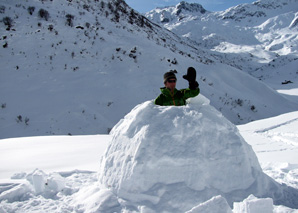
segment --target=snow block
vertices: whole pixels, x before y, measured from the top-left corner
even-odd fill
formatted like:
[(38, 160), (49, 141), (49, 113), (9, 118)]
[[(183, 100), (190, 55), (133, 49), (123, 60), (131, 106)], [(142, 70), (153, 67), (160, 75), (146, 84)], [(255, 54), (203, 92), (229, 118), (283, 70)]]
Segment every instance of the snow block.
[(239, 213), (247, 213), (252, 212), (250, 213), (259, 212), (261, 211), (263, 213), (272, 213), (273, 211), (273, 201), (271, 198), (267, 198), (259, 199), (252, 195), (249, 196), (249, 197), (242, 202), (238, 202), (234, 203), (234, 207), (233, 211)]
[[(121, 212), (121, 207), (118, 201), (116, 196), (110, 191), (112, 190), (98, 188), (98, 186), (90, 186), (80, 190), (80, 192), (74, 195), (74, 203), (78, 203), (78, 209), (79, 211), (86, 212)], [(84, 210), (79, 210), (79, 206), (84, 206)]]
[(221, 196), (217, 196), (193, 208), (189, 211), (185, 212), (188, 213), (203, 213), (201, 212), (208, 213), (216, 213), (214, 212), (221, 213), (233, 213), (232, 210), (225, 199)]
[[(193, 98), (187, 106), (173, 107), (156, 106), (151, 100), (137, 106), (120, 121), (111, 131), (113, 137), (102, 159), (99, 175), (99, 182), (102, 187), (110, 188), (116, 196), (122, 200), (121, 204), (127, 209), (132, 206), (152, 209), (157, 212), (185, 212), (219, 194), (226, 199), (230, 206), (235, 202), (241, 201), (251, 194), (260, 197), (272, 197), (275, 202), (281, 204), (298, 205), (294, 199), (297, 194), (297, 189), (286, 194), (283, 187), (263, 173), (256, 156), (250, 145), (246, 143), (239, 133), (237, 128), (213, 107), (209, 105), (209, 100), (201, 96)], [(288, 197), (292, 198), (290, 202), (286, 201)]]
[[(32, 188), (30, 184), (29, 183), (26, 183), (22, 184), (11, 184), (13, 185), (8, 187), (9, 189), (0, 193), (0, 203), (5, 200), (10, 203), (22, 201), (30, 199), (32, 196)], [(0, 213), (5, 212), (7, 211), (1, 211), (1, 205), (0, 208)]]
[(41, 170), (35, 169), (31, 174), (27, 175), (26, 179), (31, 183), (34, 188), (36, 194), (40, 194), (44, 192), (45, 190), (46, 177), (47, 175)]
[(33, 187), (36, 195), (41, 195), (47, 198), (54, 198), (56, 195), (58, 193), (65, 189), (65, 180), (61, 175), (57, 173), (53, 173), (47, 174), (41, 170), (37, 169), (31, 173), (26, 176), (26, 178)]

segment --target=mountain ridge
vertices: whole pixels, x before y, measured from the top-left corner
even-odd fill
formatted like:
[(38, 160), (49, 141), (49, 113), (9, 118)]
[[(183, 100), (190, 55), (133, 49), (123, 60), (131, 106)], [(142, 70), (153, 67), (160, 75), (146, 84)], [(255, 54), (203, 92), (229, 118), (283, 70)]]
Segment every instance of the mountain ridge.
[[(298, 5), (296, 0), (282, 0), (276, 1), (260, 0), (250, 4), (242, 4), (228, 9), (224, 11), (214, 12), (209, 12), (205, 14), (196, 15), (195, 13), (187, 13), (188, 19), (180, 20), (173, 15), (171, 18), (172, 22), (166, 23), (161, 23), (159, 18), (164, 11), (154, 10), (144, 14), (151, 20), (162, 25), (166, 28), (183, 37), (188, 38), (198, 43), (200, 47), (213, 50), (216, 58), (226, 58), (226, 62), (230, 65), (234, 66), (234, 61), (239, 61), (235, 67), (248, 73), (252, 73), (269, 63), (276, 61), (279, 56), (284, 56), (288, 55), (289, 58), (297, 57), (298, 53), (298, 34), (294, 27), (297, 22), (297, 15)], [(247, 61), (242, 63), (243, 58)]]

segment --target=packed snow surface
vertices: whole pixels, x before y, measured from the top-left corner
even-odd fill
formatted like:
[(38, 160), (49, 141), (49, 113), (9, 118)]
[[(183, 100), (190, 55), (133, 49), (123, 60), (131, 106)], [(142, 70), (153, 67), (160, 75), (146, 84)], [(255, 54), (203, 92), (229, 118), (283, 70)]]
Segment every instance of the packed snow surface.
[[(0, 163), (1, 167), (0, 202), (0, 212), (32, 212), (41, 210), (51, 212), (133, 212), (156, 212), (158, 208), (171, 212), (182, 208), (189, 212), (213, 212), (220, 209), (224, 212), (246, 212), (254, 210), (266, 212), (297, 212), (297, 207), (288, 208), (283, 205), (273, 205), (274, 198), (251, 195), (238, 194), (238, 201), (231, 202), (227, 193), (212, 194), (210, 190), (211, 186), (226, 192), (237, 188), (245, 188), (248, 184), (238, 178), (251, 182), (259, 176), (259, 180), (278, 188), (267, 191), (277, 193), (283, 188), (282, 183), (292, 187), (298, 189), (297, 143), (289, 143), (281, 138), (279, 144), (284, 144), (283, 149), (275, 150), (273, 154), (271, 148), (275, 140), (266, 132), (292, 133), (294, 139), (298, 134), (295, 121), (298, 117), (297, 112), (291, 113), (245, 125), (239, 126), (240, 133), (252, 147), (262, 164), (263, 170), (281, 184), (274, 183), (269, 177), (262, 179), (265, 175), (262, 171), (255, 155), (251, 148), (240, 136), (237, 129), (212, 107), (208, 104), (209, 100), (202, 97), (193, 99), (189, 105), (184, 107), (165, 107), (155, 106), (149, 101), (137, 106), (113, 128), (112, 135), (81, 136), (58, 136), (4, 139), (0, 141)], [(231, 169), (241, 170), (252, 165), (252, 169), (245, 171), (246, 177), (235, 177), (228, 173), (237, 173)], [(144, 193), (135, 196), (126, 191), (130, 184), (135, 191)], [(189, 160), (197, 155), (198, 161), (205, 159), (204, 164), (197, 165)], [(194, 196), (195, 192), (201, 189), (209, 193), (204, 197)], [(110, 173), (102, 174), (104, 169), (119, 172), (119, 178)], [(176, 201), (158, 206), (167, 198), (171, 198)], [(117, 143), (120, 152), (111, 154)], [(199, 137), (199, 141), (192, 141), (191, 137)], [(114, 179), (110, 181), (104, 179), (110, 175)], [(102, 159), (100, 172), (96, 173), (100, 167), (100, 155)], [(194, 117), (200, 119), (191, 119), (186, 123), (188, 117)], [(260, 193), (267, 184), (260, 186)], [(200, 130), (192, 125), (201, 125)], [(287, 154), (287, 158), (283, 158), (283, 151)], [(109, 187), (103, 187), (104, 183), (109, 183)], [(189, 148), (192, 152), (182, 152)], [(116, 159), (126, 159), (121, 163)], [(151, 175), (147, 180), (143, 175)], [(127, 152), (121, 152), (126, 146)], [(177, 133), (173, 132), (172, 128), (177, 129)], [(206, 141), (212, 138), (219, 138), (215, 140)], [(145, 140), (150, 136), (152, 141)], [(197, 178), (204, 182), (194, 181)], [(197, 146), (201, 146), (201, 150), (197, 150)], [(288, 197), (293, 201), (296, 197)], [(236, 163), (242, 163), (243, 168)], [(181, 201), (176, 203), (179, 196)], [(266, 152), (272, 154), (264, 156)], [(256, 174), (250, 173), (254, 169)], [(225, 167), (219, 168), (223, 163)], [(204, 172), (199, 174), (199, 169)], [(126, 170), (130, 167), (135, 169)], [(19, 158), (8, 156), (19, 156)], [(158, 117), (163, 119), (153, 119)], [(120, 144), (119, 139), (123, 139)], [(211, 176), (219, 172), (216, 176)], [(227, 181), (227, 177), (232, 179)], [(182, 126), (186, 127), (179, 130)], [(160, 183), (156, 184), (157, 179)], [(144, 192), (147, 188), (151, 189)]]

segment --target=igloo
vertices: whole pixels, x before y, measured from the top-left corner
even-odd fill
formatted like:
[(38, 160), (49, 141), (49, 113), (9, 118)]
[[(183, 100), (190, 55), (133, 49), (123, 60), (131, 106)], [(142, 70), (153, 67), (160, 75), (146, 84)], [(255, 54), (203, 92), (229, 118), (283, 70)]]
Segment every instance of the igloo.
[(154, 105), (153, 101), (148, 101), (137, 106), (121, 120), (111, 131), (112, 139), (101, 161), (99, 176), (99, 182), (102, 188), (110, 189), (119, 200), (120, 205), (127, 209), (148, 209), (154, 212), (184, 212), (201, 203), (206, 201), (215, 196), (219, 195), (225, 198), (231, 207), (234, 202), (241, 201), (252, 194), (258, 197), (272, 197), (275, 203), (294, 207), (298, 206), (297, 191), (289, 187), (280, 185), (263, 173), (252, 147), (246, 143), (239, 133), (237, 127), (230, 122), (219, 112), (209, 104), (209, 100), (200, 95), (192, 100), (185, 106), (177, 107), (173, 106), (167, 107)]

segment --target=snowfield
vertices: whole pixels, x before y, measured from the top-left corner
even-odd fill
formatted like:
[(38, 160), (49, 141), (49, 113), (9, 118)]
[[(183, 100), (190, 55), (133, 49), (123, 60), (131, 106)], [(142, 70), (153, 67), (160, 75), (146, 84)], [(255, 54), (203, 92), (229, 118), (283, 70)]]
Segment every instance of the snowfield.
[[(4, 139), (0, 141), (0, 151), (1, 155), (0, 162), (1, 180), (0, 197), (1, 203), (0, 212), (32, 212), (41, 210), (51, 212), (108, 212), (112, 211), (121, 212), (158, 212), (154, 208), (144, 205), (133, 206), (141, 200), (149, 200), (154, 203), (158, 201), (153, 197), (143, 195), (135, 196), (122, 192), (119, 199), (115, 196), (118, 192), (108, 188), (103, 187), (99, 180), (103, 177), (119, 178), (130, 177), (123, 165), (117, 163), (116, 156), (122, 156), (116, 153), (113, 164), (100, 163), (101, 159), (109, 158), (113, 156), (107, 149), (110, 144), (116, 146), (118, 138), (126, 134), (125, 129), (130, 128), (127, 134), (131, 139), (138, 143), (143, 143), (137, 138), (150, 138), (154, 144), (157, 138), (168, 138), (169, 134), (159, 134), (164, 130), (170, 130), (165, 126), (155, 130), (159, 133), (158, 137), (139, 127), (153, 120), (149, 118), (150, 112), (162, 107), (153, 106), (149, 103), (143, 103), (140, 110), (132, 110), (128, 116), (118, 123), (110, 135), (78, 136), (53, 136)], [(298, 131), (297, 126), (298, 112), (294, 112), (267, 119), (261, 120), (244, 125), (237, 126), (241, 135), (252, 147), (256, 154), (264, 172), (278, 182), (292, 187), (298, 190), (298, 163), (297, 159), (298, 149)], [(298, 210), (281, 205), (273, 205), (272, 198), (257, 198), (252, 195), (241, 201), (229, 205), (225, 197), (217, 195), (188, 209), (188, 212), (213, 212), (220, 209), (224, 212), (246, 212), (250, 208), (252, 212), (297, 212)], [(136, 185), (136, 190), (144, 187), (143, 183), (153, 182), (159, 176), (152, 176), (146, 181), (139, 178), (144, 174), (158, 175), (158, 173), (151, 174), (152, 169), (157, 169), (162, 165), (174, 166), (184, 162), (183, 157), (189, 157), (190, 153), (173, 153), (172, 160), (177, 159), (176, 163), (162, 156), (161, 161), (151, 160), (152, 155), (164, 156), (166, 149), (158, 153), (155, 146), (151, 147), (150, 143), (143, 148), (138, 158), (149, 161), (145, 169), (136, 175), (128, 186)], [(182, 110), (171, 107), (163, 107), (160, 116), (164, 116), (166, 122), (170, 121), (171, 115), (175, 117), (173, 124), (178, 120), (182, 121), (187, 118), (187, 112), (176, 113)], [(218, 176), (217, 187), (229, 190), (228, 182), (223, 181), (224, 176)], [(174, 193), (179, 189), (171, 184), (158, 192), (160, 196), (168, 190)], [(179, 177), (187, 177), (186, 171), (192, 174), (191, 168), (196, 172), (196, 167), (187, 167)], [(216, 170), (210, 171), (206, 165), (200, 165), (204, 172), (216, 174)], [(112, 170), (119, 173), (103, 173), (100, 165)], [(206, 104), (205, 99), (197, 98), (196, 104)], [(182, 196), (180, 202), (189, 201), (190, 197)], [(203, 138), (209, 137), (206, 130), (202, 130)], [(173, 180), (173, 176), (166, 176), (165, 182)], [(162, 149), (167, 147), (171, 150), (170, 144), (160, 145)], [(217, 123), (219, 118), (213, 116), (211, 121)], [(191, 147), (198, 146), (194, 142), (188, 141)], [(131, 154), (132, 160), (135, 153), (128, 151), (127, 155)], [(204, 187), (204, 183), (201, 182), (197, 189)], [(231, 162), (227, 160), (221, 160), (221, 164)], [(198, 115), (203, 108), (196, 108)], [(222, 158), (221, 153), (213, 155)], [(232, 135), (237, 130), (230, 129)], [(189, 184), (194, 184), (189, 176)], [(207, 124), (201, 123), (203, 129)], [(236, 177), (227, 175), (232, 178), (237, 181)], [(126, 143), (122, 141), (124, 150)], [(177, 140), (182, 138), (177, 134)], [(150, 153), (150, 150), (155, 150), (155, 153)], [(164, 211), (171, 210), (167, 207)], [(192, 133), (189, 129), (186, 133)], [(127, 206), (123, 210), (121, 206)], [(147, 120), (142, 121), (146, 116)], [(220, 127), (218, 131), (223, 131)], [(221, 140), (225, 141), (225, 136)], [(183, 190), (179, 192), (183, 194)]]
[(37, 168), (42, 168), (46, 172), (81, 170), (96, 171), (99, 165), (99, 157), (105, 149), (110, 139), (110, 135), (98, 135), (94, 136), (78, 136), (74, 137), (66, 136), (53, 136), (49, 137), (43, 136), (39, 137), (19, 138), (14, 138), (1, 140), (1, 147), (3, 147), (0, 152), (0, 159), (1, 163), (0, 174), (1, 179), (9, 178), (14, 174), (21, 171), (30, 172)]
[(239, 125), (238, 127), (241, 132), (243, 136), (253, 147), (255, 151), (258, 155), (259, 160), (262, 162), (289, 162), (294, 164), (298, 164), (298, 157), (294, 155), (298, 150), (298, 137), (297, 133), (298, 129), (298, 112), (294, 112), (292, 113), (284, 114), (273, 118), (252, 122), (248, 124), (244, 125)]

